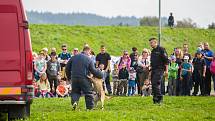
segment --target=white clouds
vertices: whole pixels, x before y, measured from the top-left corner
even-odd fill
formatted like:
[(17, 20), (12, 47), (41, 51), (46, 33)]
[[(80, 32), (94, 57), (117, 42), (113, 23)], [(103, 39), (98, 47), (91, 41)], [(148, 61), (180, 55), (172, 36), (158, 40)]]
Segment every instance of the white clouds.
[[(100, 15), (112, 17), (110, 16), (116, 16), (120, 15), (125, 16), (135, 16), (139, 17), (146, 16), (157, 16), (158, 14), (158, 0), (23, 0), (26, 8), (28, 10), (50, 11), (55, 12), (79, 12), (94, 13)], [(188, 18), (189, 17), (202, 26), (205, 26), (213, 21), (215, 21), (215, 7), (212, 5), (215, 5), (215, 0), (161, 0), (162, 2), (162, 16), (168, 16), (171, 11), (174, 13), (176, 19)]]

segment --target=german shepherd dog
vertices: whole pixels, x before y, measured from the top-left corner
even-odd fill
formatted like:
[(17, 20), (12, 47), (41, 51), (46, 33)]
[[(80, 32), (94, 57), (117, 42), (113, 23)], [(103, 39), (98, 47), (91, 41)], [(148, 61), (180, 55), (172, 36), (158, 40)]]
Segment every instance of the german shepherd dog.
[(103, 88), (103, 80), (101, 79), (97, 79), (99, 78), (94, 77), (91, 75), (87, 77), (92, 81), (94, 90), (96, 92), (96, 96), (95, 94), (94, 101), (96, 107), (99, 100), (100, 102), (101, 100), (101, 107), (102, 111), (104, 108), (104, 104), (105, 98), (108, 99), (109, 99), (111, 98), (107, 96), (106, 97), (105, 92)]

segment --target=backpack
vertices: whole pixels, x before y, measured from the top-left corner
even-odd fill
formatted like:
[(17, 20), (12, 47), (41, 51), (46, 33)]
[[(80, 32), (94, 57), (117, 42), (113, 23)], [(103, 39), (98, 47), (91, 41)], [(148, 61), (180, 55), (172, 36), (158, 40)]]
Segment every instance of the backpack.
[(214, 74), (215, 74), (215, 61), (214, 59), (211, 63), (210, 68), (211, 73)]

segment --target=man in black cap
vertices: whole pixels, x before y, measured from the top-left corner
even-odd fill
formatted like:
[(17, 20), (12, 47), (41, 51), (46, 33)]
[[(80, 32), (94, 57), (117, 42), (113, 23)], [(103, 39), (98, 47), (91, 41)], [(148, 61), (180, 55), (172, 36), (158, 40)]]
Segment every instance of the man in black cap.
[(96, 69), (92, 60), (89, 58), (91, 50), (89, 46), (84, 47), (84, 48), (82, 53), (74, 56), (71, 58), (67, 64), (66, 71), (67, 76), (69, 80), (72, 80), (72, 85), (71, 102), (73, 106), (74, 111), (75, 110), (78, 103), (79, 99), (81, 95), (81, 92), (82, 90), (85, 95), (86, 108), (90, 110), (94, 108), (94, 105), (93, 90), (91, 82), (88, 77), (89, 74), (91, 73), (96, 77), (101, 79), (103, 75), (101, 71)]
[(160, 104), (162, 102), (163, 98), (162, 94), (161, 93), (161, 81), (163, 77), (165, 70), (165, 76), (169, 75), (168, 74), (168, 65), (169, 61), (168, 60), (168, 56), (166, 51), (165, 48), (159, 46), (156, 38), (151, 38), (150, 40), (149, 38), (150, 45), (153, 49), (151, 53), (151, 71), (152, 69), (151, 78), (152, 86), (153, 96), (153, 100), (154, 104)]

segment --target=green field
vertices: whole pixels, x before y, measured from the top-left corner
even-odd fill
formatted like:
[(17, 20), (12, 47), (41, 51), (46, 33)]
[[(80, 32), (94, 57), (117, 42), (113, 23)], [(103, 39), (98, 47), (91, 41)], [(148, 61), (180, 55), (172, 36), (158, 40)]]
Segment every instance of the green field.
[[(44, 47), (49, 47), (47, 48), (55, 47), (59, 50), (57, 51), (60, 52), (61, 46), (64, 43), (68, 45), (70, 50), (75, 47), (82, 49), (84, 43), (88, 43), (93, 49), (97, 54), (99, 51), (100, 45), (103, 44), (107, 46), (108, 52), (112, 55), (117, 55), (117, 56), (121, 55), (123, 50), (130, 50), (134, 46), (138, 47), (141, 51), (143, 48), (149, 48), (148, 39), (152, 37), (157, 37), (157, 31), (158, 31), (157, 27), (133, 27), (121, 26), (123, 27), (115, 26), (77, 26), (55, 25), (31, 25), (30, 27), (33, 49), (33, 50), (37, 52)], [(207, 29), (202, 29), (180, 28), (176, 28), (172, 29), (168, 28), (163, 28), (162, 39), (161, 44), (167, 49), (168, 53), (172, 53), (173, 48), (177, 47), (181, 47), (183, 43), (188, 43), (190, 46), (190, 52), (195, 53), (196, 49), (199, 42), (208, 42), (211, 44), (211, 48), (215, 51), (215, 29), (211, 30)], [(188, 41), (183, 41), (186, 39)]]
[[(170, 120), (176, 120), (180, 121), (187, 120), (196, 120), (200, 121), (209, 120), (215, 121), (215, 97), (174, 97), (164, 96), (164, 102), (161, 106), (152, 104), (152, 97), (115, 97), (106, 102), (104, 112), (99, 109), (89, 112), (85, 111), (84, 100), (85, 99), (81, 98), (80, 105), (80, 109), (77, 111), (72, 111), (70, 102), (70, 98), (34, 99), (34, 103), (32, 105), (31, 116), (30, 121), (84, 121), (82, 120), (91, 121), (140, 121), (144, 120), (155, 121), (161, 120), (165, 121)], [(148, 38), (157, 36), (157, 27), (131, 27), (105, 26), (101, 27), (97, 26), (76, 26), (54, 25), (30, 25), (33, 50), (37, 52), (44, 47), (49, 47), (47, 48), (56, 47), (60, 53), (60, 47), (63, 43), (68, 44), (70, 50), (75, 47), (82, 48), (84, 43), (88, 43), (97, 54), (99, 51), (100, 45), (103, 44), (107, 47), (109, 53), (116, 56), (121, 55), (123, 50), (130, 50), (134, 46), (138, 47), (140, 50), (144, 48), (149, 48)], [(171, 29), (167, 28), (163, 28), (162, 45), (167, 49), (168, 53), (171, 53), (174, 47), (181, 47), (183, 43), (185, 43), (184, 39), (187, 39), (186, 43), (190, 44), (190, 52), (194, 53), (199, 42), (209, 42), (213, 50), (215, 50), (215, 30), (201, 29), (189, 29), (177, 28)]]
[(141, 121), (145, 120), (152, 121), (158, 121), (160, 120), (165, 121), (172, 120), (176, 121), (195, 120), (201, 121), (208, 120), (215, 121), (215, 97), (176, 97), (164, 96), (164, 103), (161, 105), (156, 105), (152, 104), (152, 97), (115, 97), (110, 100), (106, 101), (105, 106), (105, 110), (98, 109), (91, 111), (86, 111), (85, 109), (84, 98), (82, 97), (80, 101), (79, 108), (77, 111), (72, 111), (70, 102), (70, 98), (63, 98), (41, 99), (35, 99), (31, 107), (32, 107), (31, 113), (31, 117), (28, 121), (67, 121), (65, 120), (72, 121)]

